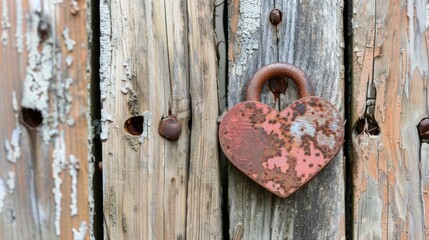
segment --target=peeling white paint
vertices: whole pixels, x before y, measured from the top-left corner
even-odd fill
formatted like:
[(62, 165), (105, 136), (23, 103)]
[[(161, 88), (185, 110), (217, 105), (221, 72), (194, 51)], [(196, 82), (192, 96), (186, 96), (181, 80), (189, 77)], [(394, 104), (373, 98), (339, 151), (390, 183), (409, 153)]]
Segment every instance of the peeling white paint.
[(100, 34), (101, 32), (100, 41), (100, 81), (101, 101), (104, 101), (109, 93), (112, 94), (111, 85), (110, 73), (111, 63), (111, 53), (112, 49), (111, 38), (111, 30), (110, 11), (107, 2), (104, 0), (100, 0)]
[(131, 80), (132, 76), (132, 73), (129, 62), (127, 61), (123, 63), (123, 65), (125, 69), (125, 76), (129, 79), (127, 80)]
[(58, 127), (58, 120), (57, 113), (55, 112), (51, 114), (49, 113), (48, 112), (47, 117), (44, 118), (44, 122), (46, 122), (46, 124), (43, 124), (41, 127), (41, 131), (42, 139), (45, 144), (49, 143), (49, 141), (58, 135), (59, 132)]
[(113, 121), (113, 117), (110, 114), (103, 110), (101, 110), (101, 128), (100, 139), (103, 140), (107, 140), (110, 131), (109, 129), (108, 122), (112, 122)]
[(2, 0), (2, 37), (1, 35), (2, 43), (3, 45), (7, 45), (8, 41), (8, 31), (7, 31), (10, 27), (11, 26), (9, 18), (8, 9), (7, 0)]
[(49, 112), (48, 105), (48, 100), (49, 79), (45, 79), (40, 76), (40, 73), (36, 73), (29, 69), (28, 68), (27, 74), (24, 80), (24, 84), (23, 97), (21, 105), (24, 107), (41, 111), (43, 116), (43, 112), (45, 115)]
[(53, 71), (53, 52), (54, 52), (52, 40), (50, 38), (43, 43), (41, 53), (39, 53), (39, 47), (40, 39), (37, 33), (37, 25), (41, 18), (36, 14), (32, 14), (31, 30), (26, 35), (26, 43), (28, 54), (26, 74), (24, 81), (22, 96), (23, 96), (21, 104), (23, 107), (38, 110), (41, 112), (43, 117), (46, 118), (49, 112), (49, 97), (48, 93)]
[(66, 47), (69, 52), (73, 51), (74, 47), (76, 44), (76, 42), (72, 39), (71, 39), (70, 35), (70, 31), (68, 27), (65, 27), (63, 31), (64, 43)]
[[(89, 198), (88, 202), (89, 202), (90, 228), (90, 238), (91, 240), (95, 240), (94, 233), (94, 224), (95, 210), (94, 191), (92, 185), (93, 187), (93, 176), (95, 169), (94, 164), (95, 166), (94, 156), (90, 153), (89, 152), (91, 161), (88, 167), (88, 188)], [(90, 150), (92, 146), (92, 142), (89, 146)], [(103, 193), (104, 191), (104, 184), (103, 185)], [(89, 135), (93, 137), (93, 134)], [(90, 152), (92, 151), (87, 151)], [(104, 179), (103, 182), (104, 183)]]
[(68, 115), (70, 112), (72, 105), (72, 95), (70, 92), (70, 87), (73, 83), (73, 79), (69, 77), (67, 78), (66, 78), (64, 83), (60, 81), (59, 82), (57, 88), (57, 92), (58, 110), (58, 114), (59, 120), (63, 123), (64, 123), (68, 120), (69, 116)]
[[(37, 29), (41, 20), (39, 14), (33, 12), (30, 17), (31, 19), (28, 26), (29, 30), (26, 34), (27, 62), (26, 74), (23, 85), (21, 106), (40, 111), (43, 117), (43, 122), (40, 128), (41, 135), (44, 142), (48, 143), (52, 138), (57, 136), (59, 132), (58, 128), (59, 124), (58, 120), (60, 114), (69, 112), (68, 104), (71, 100), (71, 95), (67, 95), (68, 91), (63, 90), (68, 88), (70, 80), (66, 80), (65, 84), (61, 84), (61, 78), (58, 78), (58, 83), (53, 83), (53, 74), (55, 69), (61, 64), (60, 60), (61, 56), (57, 46), (54, 44), (54, 40), (52, 36), (47, 39), (40, 45), (40, 40)], [(49, 90), (55, 90), (57, 94), (51, 94), (52, 98), (51, 102), (49, 98)], [(50, 102), (55, 106), (52, 112), (50, 110)], [(57, 96), (60, 94), (61, 98)]]
[(261, 5), (259, 0), (241, 0), (239, 7), (240, 17), (238, 25), (237, 38), (237, 44), (240, 46), (246, 46), (245, 48), (241, 48), (241, 52), (237, 55), (238, 59), (236, 62), (237, 64), (233, 70), (235, 75), (239, 77), (243, 75), (248, 63), (251, 59), (255, 50), (259, 49), (259, 38), (258, 34), (256, 34), (259, 30), (261, 13), (260, 10), (260, 5)]
[(2, 0), (2, 30), (9, 29), (11, 26), (9, 18), (7, 0)]
[(4, 212), (3, 211), (4, 206), (4, 202), (6, 195), (6, 188), (3, 180), (0, 177), (0, 213)]
[(24, 39), (23, 32), (23, 15), (22, 4), (22, 0), (17, 0), (15, 1), (16, 5), (16, 30), (15, 34), (16, 42), (16, 48), (18, 53), (22, 53), (24, 48), (23, 37)]
[(124, 87), (121, 88), (121, 92), (125, 94), (127, 94), (131, 91), (133, 90), (132, 85), (127, 83)]
[(8, 42), (8, 36), (6, 31), (2, 31), (1, 39), (2, 43), (2, 45), (6, 46)]
[(429, 0), (427, 0), (426, 3), (426, 29), (429, 28)]
[(67, 55), (66, 60), (65, 59), (66, 65), (67, 67), (71, 67), (72, 64), (74, 59), (73, 60), (73, 56), (69, 55)]
[(67, 121), (66, 122), (69, 127), (73, 127), (75, 124), (75, 119), (71, 117), (68, 117)]
[[(94, 227), (95, 205), (94, 199), (93, 178), (95, 170), (95, 158), (92, 152), (93, 146), (93, 141), (95, 134), (95, 129), (92, 124), (91, 107), (92, 109), (91, 102), (92, 101), (88, 101), (87, 108), (86, 116), (88, 129), (88, 147), (89, 151), (88, 151), (87, 178), (88, 182), (87, 187), (88, 194), (89, 216), (89, 236), (91, 240), (95, 240), (94, 231)], [(93, 85), (88, 80), (87, 87), (89, 96), (91, 96), (90, 91), (92, 86), (97, 87)], [(102, 184), (103, 192), (104, 190), (104, 184)]]
[(140, 138), (139, 139), (139, 143), (143, 143), (144, 139), (148, 139), (149, 135), (149, 132), (151, 124), (151, 120), (152, 114), (150, 112), (146, 111), (143, 114), (143, 121), (144, 119), (143, 126), (143, 132)]
[[(238, 7), (239, 15), (238, 22), (233, 24), (237, 24), (235, 33), (232, 33), (234, 43), (230, 50), (229, 57), (233, 59), (233, 64), (230, 65), (229, 70), (231, 72), (229, 84), (228, 88), (234, 89), (238, 92), (241, 92), (242, 84), (243, 80), (242, 79), (246, 73), (246, 70), (249, 69), (248, 65), (254, 63), (254, 59), (256, 56), (255, 51), (259, 49), (260, 28), (261, 14), (261, 5), (260, 0), (241, 0)], [(241, 101), (239, 95), (228, 94), (228, 102), (233, 104)]]
[(55, 218), (54, 222), (56, 230), (56, 235), (60, 237), (60, 229), (61, 213), (62, 209), (61, 208), (62, 194), (61, 190), (62, 180), (60, 176), (61, 172), (65, 169), (67, 163), (66, 156), (66, 152), (64, 138), (64, 131), (61, 131), (58, 137), (55, 138), (55, 148), (53, 151), (53, 164), (52, 164), (54, 183), (54, 187), (52, 191), (54, 195), (55, 209)]
[(10, 142), (6, 139), (4, 144), (6, 152), (6, 158), (9, 162), (14, 163), (21, 157), (21, 153), (20, 142), (22, 131), (21, 129), (18, 125), (12, 132), (12, 134)]
[[(53, 82), (54, 78), (53, 73), (60, 69), (61, 61), (61, 53), (51, 36), (42, 43), (42, 49), (40, 55), (38, 52), (39, 45), (40, 40), (37, 33), (37, 28), (38, 22), (36, 22), (32, 24), (32, 30), (27, 35), (27, 47), (29, 50), (27, 73), (26, 79), (24, 84), (22, 106), (25, 107), (39, 110), (43, 117), (43, 122), (41, 128), (41, 133), (44, 143), (48, 143), (59, 134), (59, 115), (65, 111), (66, 106), (58, 96), (61, 91), (65, 93), (68, 92), (63, 90), (62, 78), (58, 77), (57, 82)], [(51, 112), (50, 103), (54, 106)], [(55, 93), (49, 95), (49, 91), (53, 91)], [(34, 17), (35, 18), (39, 19), (36, 13)], [(40, 89), (36, 88), (41, 85)]]
[(84, 221), (82, 221), (80, 225), (79, 230), (76, 230), (74, 227), (72, 230), (73, 236), (73, 240), (84, 240), (86, 235), (87, 229), (88, 228), (86, 222)]
[(71, 203), (70, 208), (71, 212), (71, 216), (76, 216), (78, 213), (78, 197), (77, 199), (78, 193), (77, 189), (78, 181), (79, 160), (73, 155), (70, 155), (69, 173), (71, 177), (72, 181), (71, 184)]
[(18, 103), (16, 95), (16, 93), (14, 90), (12, 93), (12, 108), (15, 114), (16, 121), (17, 119), (18, 121), (19, 115), (19, 110)]
[(9, 194), (13, 194), (15, 189), (15, 172), (11, 171), (9, 171), (8, 176), (8, 180), (7, 178), (6, 184), (8, 188)]

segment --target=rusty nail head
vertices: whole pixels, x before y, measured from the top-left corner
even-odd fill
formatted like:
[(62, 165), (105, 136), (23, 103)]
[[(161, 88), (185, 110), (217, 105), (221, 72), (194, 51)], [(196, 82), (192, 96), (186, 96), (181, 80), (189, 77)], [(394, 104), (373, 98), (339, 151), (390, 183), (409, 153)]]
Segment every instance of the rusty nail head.
[(182, 130), (182, 126), (181, 122), (176, 119), (174, 115), (170, 115), (167, 117), (162, 119), (159, 126), (159, 134), (168, 140), (173, 141), (177, 140), (178, 139), (180, 135)]
[(274, 77), (269, 80), (268, 83), (269, 88), (274, 95), (274, 98), (277, 102), (277, 100), (280, 96), (280, 94), (284, 94), (286, 91), (288, 84), (287, 79), (284, 77)]
[(280, 94), (285, 93), (288, 85), (287, 79), (284, 77), (275, 77), (271, 79), (270, 79), (268, 83), (269, 88), (273, 94)]
[(429, 142), (429, 117), (425, 117), (427, 118), (422, 119), (418, 125), (418, 129), (419, 135), (422, 141), (425, 142)]
[(278, 25), (282, 20), (282, 12), (278, 9), (273, 9), (272, 11), (271, 9), (270, 16), (270, 22), (274, 25)]

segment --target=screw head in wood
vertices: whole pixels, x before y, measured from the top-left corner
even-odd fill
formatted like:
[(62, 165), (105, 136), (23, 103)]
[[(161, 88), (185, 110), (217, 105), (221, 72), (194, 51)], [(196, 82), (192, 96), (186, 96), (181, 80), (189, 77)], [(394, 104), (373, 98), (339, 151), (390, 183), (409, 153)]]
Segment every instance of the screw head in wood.
[(176, 141), (180, 136), (182, 130), (182, 126), (181, 122), (176, 119), (174, 115), (170, 115), (167, 117), (162, 119), (159, 126), (159, 134), (168, 140), (172, 141)]
[(282, 20), (282, 12), (278, 9), (273, 9), (272, 11), (271, 9), (270, 16), (270, 22), (274, 25), (278, 25)]
[(418, 125), (417, 128), (418, 128), (418, 132), (420, 137), (423, 142), (429, 142), (429, 117), (425, 117), (427, 118), (422, 119)]

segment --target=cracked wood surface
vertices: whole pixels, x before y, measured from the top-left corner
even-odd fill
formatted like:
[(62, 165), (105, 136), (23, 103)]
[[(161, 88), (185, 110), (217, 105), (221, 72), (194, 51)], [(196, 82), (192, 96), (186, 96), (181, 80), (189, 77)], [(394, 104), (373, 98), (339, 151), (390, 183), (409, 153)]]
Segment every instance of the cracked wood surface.
[[(81, 239), (89, 239), (91, 234), (89, 184), (92, 166), (89, 162), (88, 141), (88, 125), (87, 118), (88, 100), (87, 87), (90, 78), (87, 71), (88, 57), (87, 2), (66, 1), (53, 1), (1, 0), (0, 11), (2, 15), (0, 52), (0, 110), (3, 115), (0, 128), (0, 239), (72, 239), (77, 236)], [(21, 110), (24, 106), (40, 111), (44, 119), (40, 126), (33, 128), (23, 124)]]
[[(343, 1), (285, 1), (231, 0), (228, 3), (229, 40), (228, 60), (229, 64), (228, 105), (230, 107), (242, 101), (247, 82), (257, 69), (267, 64), (279, 61), (291, 63), (303, 69), (309, 77), (316, 91), (316, 95), (328, 99), (343, 113), (344, 101), (343, 31)], [(228, 182), (229, 234), (237, 239), (345, 239), (344, 166), (342, 151), (332, 161), (332, 162), (306, 185), (287, 199), (281, 199), (268, 192), (240, 172), (229, 164)], [(262, 101), (278, 109), (283, 109), (298, 98), (296, 88), (291, 80), (285, 95), (281, 95), (280, 100), (275, 102), (272, 93), (266, 90), (262, 97)], [(269, 21), (269, 14), (272, 8), (279, 8), (283, 13), (283, 21), (274, 27)]]
[[(132, 1), (102, 1), (100, 2), (101, 24), (101, 88), (102, 108), (105, 118), (102, 117), (104, 213), (105, 223), (104, 227), (105, 235), (108, 239), (217, 239), (221, 237), (220, 179), (218, 158), (217, 127), (218, 105), (216, 51), (212, 14), (215, 8), (212, 1)], [(161, 119), (172, 113), (182, 125), (182, 132), (179, 139), (175, 142), (168, 141), (158, 134), (158, 127)], [(143, 115), (143, 134), (136, 136), (131, 135), (124, 130), (124, 123), (129, 117)]]
[(424, 0), (383, 1), (377, 0), (360, 0), (353, 2), (353, 95), (351, 120), (354, 125), (360, 117), (371, 116), (379, 124), (380, 134), (372, 135), (365, 131), (361, 133), (354, 131), (352, 146), (353, 154), (354, 212), (353, 217), (354, 239), (425, 239), (429, 237), (428, 226), (429, 222), (428, 145), (420, 142), (416, 127), (421, 119), (428, 116), (428, 76), (429, 61), (428, 56), (429, 44), (428, 31), (429, 21), (428, 2)]

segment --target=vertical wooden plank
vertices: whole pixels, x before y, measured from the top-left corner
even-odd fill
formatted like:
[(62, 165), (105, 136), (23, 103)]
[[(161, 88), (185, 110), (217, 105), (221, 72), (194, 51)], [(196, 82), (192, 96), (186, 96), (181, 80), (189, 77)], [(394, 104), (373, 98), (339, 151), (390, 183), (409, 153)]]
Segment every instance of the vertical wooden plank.
[[(303, 69), (307, 74), (316, 90), (316, 94), (329, 100), (342, 112), (344, 99), (343, 54), (342, 16), (343, 1), (320, 1), (314, 2), (238, 0), (229, 0), (229, 65), (228, 106), (230, 107), (243, 100), (244, 92), (247, 82), (256, 70), (264, 65), (278, 61), (289, 62)], [(230, 210), (230, 236), (239, 239), (317, 239), (321, 238), (336, 239), (345, 238), (344, 188), (343, 158), (341, 151), (332, 162), (309, 183), (288, 199), (282, 199), (274, 196), (242, 174), (234, 167), (230, 165), (228, 195)], [(296, 88), (290, 80), (287, 92), (277, 103), (267, 89), (262, 97), (263, 102), (282, 109), (297, 99)], [(274, 27), (269, 21), (269, 13), (274, 8), (280, 9), (283, 14), (283, 21)]]
[[(229, 47), (228, 51), (229, 73), (227, 104), (230, 107), (244, 100), (244, 93), (247, 82), (256, 70), (265, 64), (278, 61), (278, 53), (276, 43), (276, 28), (272, 26), (269, 20), (269, 13), (274, 6), (274, 1), (242, 1), (236, 0), (229, 3), (228, 15), (230, 28), (228, 41)], [(229, 233), (232, 238), (241, 239), (259, 239), (270, 238), (270, 224), (265, 224), (271, 222), (273, 196), (248, 178), (231, 165), (229, 165), (228, 186), (228, 196), (230, 227)], [(276, 107), (276, 103), (270, 93), (265, 89), (261, 99), (272, 107)]]
[(165, 170), (164, 209), (164, 213), (167, 219), (164, 223), (164, 239), (185, 239), (186, 216), (188, 175), (189, 154), (189, 147), (191, 134), (188, 126), (188, 122), (191, 118), (189, 71), (188, 48), (188, 27), (187, 6), (185, 1), (179, 1), (169, 0), (165, 2), (167, 39), (169, 67), (169, 79), (165, 88), (171, 93), (163, 95), (169, 100), (169, 111), (176, 116), (177, 120), (181, 122), (182, 126), (181, 138), (176, 142), (165, 141)]
[(355, 125), (353, 140), (354, 184), (354, 238), (400, 239), (428, 239), (427, 224), (427, 210), (429, 205), (427, 197), (427, 145), (421, 144), (416, 127), (421, 119), (428, 116), (428, 52), (429, 48), (428, 39), (428, 2), (424, 0), (382, 1), (354, 1), (353, 28), (353, 112), (352, 120)]
[[(0, 127), (1, 148), (0, 153), (0, 239), (88, 239), (92, 234), (89, 229), (90, 215), (88, 183), (92, 167), (89, 162), (87, 111), (88, 104), (87, 87), (89, 80), (87, 72), (88, 38), (86, 26), (87, 19), (86, 2), (38, 1), (28, 1), (20, 0), (14, 1), (2, 0), (0, 8), (2, 15), (2, 43), (0, 47), (1, 85), (1, 109), (4, 114), (4, 121)], [(41, 124), (32, 126), (39, 120)]]
[(189, 56), (192, 117), (192, 127), (190, 153), (188, 196), (188, 207), (186, 239), (222, 239), (220, 172), (218, 147), (217, 120), (219, 112), (218, 97), (216, 42), (215, 43), (214, 20), (214, 1), (188, 1), (189, 37), (189, 46), (190, 52)]
[[(213, 9), (212, 4), (193, 1), (114, 1), (100, 1), (101, 27), (101, 67), (100, 71), (101, 83), (102, 116), (100, 137), (103, 142), (103, 161), (105, 236), (111, 239), (186, 239), (212, 237), (217, 239), (220, 235), (220, 191), (217, 155), (216, 122), (218, 111), (215, 46), (211, 13)], [(174, 142), (164, 139), (158, 132), (160, 120), (170, 114), (174, 115), (182, 125), (182, 132), (179, 139)], [(124, 126), (128, 118), (142, 116), (143, 120), (135, 126), (143, 131), (133, 136)], [(192, 124), (192, 132), (188, 127)]]

